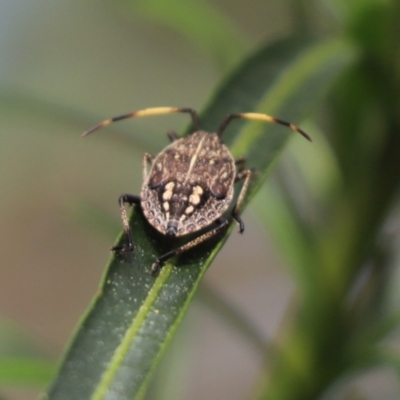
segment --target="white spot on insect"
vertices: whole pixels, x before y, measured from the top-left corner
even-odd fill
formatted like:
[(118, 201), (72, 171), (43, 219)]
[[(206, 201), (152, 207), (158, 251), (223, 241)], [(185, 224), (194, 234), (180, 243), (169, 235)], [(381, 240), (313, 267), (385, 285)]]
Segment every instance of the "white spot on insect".
[(203, 194), (203, 190), (201, 186), (195, 186), (193, 189), (193, 193), (196, 194), (200, 195)]
[(195, 186), (193, 189), (192, 193), (189, 198), (189, 202), (193, 205), (197, 205), (200, 203), (201, 199), (201, 195), (203, 194), (203, 188), (202, 190), (201, 186)]
[(173, 194), (173, 190), (175, 186), (175, 184), (174, 182), (170, 182), (165, 185), (165, 190), (163, 194), (162, 199), (167, 201), (170, 200)]
[(170, 200), (173, 194), (172, 190), (167, 190), (165, 191), (164, 192), (162, 198), (163, 196), (163, 200)]
[(179, 220), (181, 222), (183, 222), (186, 218), (186, 216), (184, 215), (182, 215)]
[(210, 165), (214, 165), (215, 162), (214, 159), (211, 159), (209, 162)]
[(180, 154), (178, 153), (176, 153), (174, 157), (175, 160), (179, 160), (180, 158)]
[(193, 205), (198, 205), (200, 202), (200, 196), (197, 194), (191, 194), (189, 198), (189, 202)]
[(169, 211), (170, 205), (169, 207), (169, 202), (165, 201), (163, 204), (163, 207), (165, 211)]
[(186, 208), (185, 213), (186, 214), (190, 214), (194, 211), (194, 207), (192, 206), (190, 206)]

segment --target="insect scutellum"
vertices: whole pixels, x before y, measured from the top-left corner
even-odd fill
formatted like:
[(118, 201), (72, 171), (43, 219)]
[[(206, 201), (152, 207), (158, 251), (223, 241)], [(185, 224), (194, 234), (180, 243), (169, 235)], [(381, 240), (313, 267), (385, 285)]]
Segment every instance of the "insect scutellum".
[[(185, 137), (179, 137), (173, 130), (167, 133), (172, 143), (165, 148), (155, 157), (146, 152), (143, 158), (143, 182), (140, 196), (126, 194), (120, 195), (119, 202), (124, 230), (126, 234), (126, 244), (115, 246), (111, 250), (122, 252), (133, 251), (134, 246), (125, 204), (140, 206), (148, 222), (161, 233), (170, 237), (182, 236), (199, 232), (199, 234), (187, 243), (168, 252), (156, 259), (151, 268), (151, 274), (156, 275), (164, 263), (170, 258), (194, 247), (214, 236), (227, 227), (229, 221), (223, 216), (230, 206), (234, 197), (234, 183), (240, 181), (244, 182), (231, 213), (232, 218), (239, 224), (239, 233), (244, 232), (244, 224), (239, 214), (253, 174), (250, 169), (244, 169), (244, 158), (235, 160), (228, 149), (221, 141), (221, 136), (231, 121), (238, 118), (263, 121), (283, 125), (299, 133), (311, 142), (311, 137), (296, 125), (262, 113), (232, 113), (224, 119), (215, 133), (201, 131), (197, 112), (191, 108), (167, 107), (157, 107), (144, 109), (107, 119), (87, 130), (82, 136), (87, 135), (114, 122), (129, 118), (176, 113), (189, 113), (193, 124), (193, 133)], [(203, 231), (213, 224), (217, 224), (211, 230)]]

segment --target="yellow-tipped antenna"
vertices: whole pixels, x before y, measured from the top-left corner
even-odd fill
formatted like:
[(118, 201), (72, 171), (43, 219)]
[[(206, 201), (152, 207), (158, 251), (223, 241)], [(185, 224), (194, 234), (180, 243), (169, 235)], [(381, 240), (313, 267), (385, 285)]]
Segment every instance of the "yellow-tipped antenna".
[(196, 111), (190, 108), (166, 107), (156, 107), (152, 108), (148, 108), (141, 110), (136, 111), (118, 116), (105, 120), (89, 129), (82, 134), (82, 137), (86, 136), (91, 133), (99, 129), (107, 126), (114, 122), (116, 122), (125, 119), (156, 115), (168, 114), (181, 112), (184, 113), (189, 113), (191, 116), (195, 130), (199, 130), (199, 119)]
[(294, 131), (298, 132), (308, 140), (313, 141), (309, 135), (296, 125), (286, 121), (264, 114), (260, 113), (235, 113), (237, 114), (232, 114), (227, 117), (221, 124), (217, 132), (217, 136), (221, 136), (229, 124), (233, 119), (240, 118), (252, 120), (256, 120), (268, 122), (283, 125), (288, 127)]

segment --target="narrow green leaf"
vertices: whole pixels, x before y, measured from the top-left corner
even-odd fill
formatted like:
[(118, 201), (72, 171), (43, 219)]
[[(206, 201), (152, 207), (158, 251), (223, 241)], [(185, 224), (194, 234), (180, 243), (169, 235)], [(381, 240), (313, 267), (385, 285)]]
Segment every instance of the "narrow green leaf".
[[(48, 399), (124, 399), (141, 398), (145, 390), (159, 359), (183, 317), (202, 277), (213, 259), (227, 238), (233, 226), (224, 234), (214, 238), (166, 264), (156, 279), (146, 273), (156, 258), (178, 243), (170, 243), (167, 238), (155, 232), (144, 219), (139, 209), (133, 209), (131, 223), (136, 248), (132, 254), (119, 254), (111, 256), (99, 293), (79, 326), (65, 358), (58, 377), (49, 391)], [(219, 89), (203, 114), (201, 120), (203, 129), (213, 131), (228, 113), (240, 111), (262, 111), (297, 122), (321, 98), (333, 81), (353, 59), (354, 51), (345, 43), (333, 41), (317, 43), (295, 40), (285, 40), (265, 48), (245, 62)], [(247, 155), (249, 165), (257, 170), (250, 192), (249, 198), (262, 183), (276, 156), (281, 151), (290, 132), (281, 127), (266, 124), (235, 121), (227, 131), (224, 140), (232, 148), (235, 155)], [(299, 135), (295, 140), (305, 140)]]
[[(253, 324), (249, 321), (247, 317), (234, 307), (234, 305), (229, 303), (208, 285), (202, 282), (198, 292), (197, 299), (224, 323), (231, 329), (235, 329), (242, 337), (250, 342), (258, 353), (267, 351), (269, 344)], [(94, 205), (83, 202), (79, 202), (72, 208), (71, 213), (74, 218), (82, 223), (93, 232), (110, 237), (110, 232), (120, 230), (120, 223), (105, 212)]]

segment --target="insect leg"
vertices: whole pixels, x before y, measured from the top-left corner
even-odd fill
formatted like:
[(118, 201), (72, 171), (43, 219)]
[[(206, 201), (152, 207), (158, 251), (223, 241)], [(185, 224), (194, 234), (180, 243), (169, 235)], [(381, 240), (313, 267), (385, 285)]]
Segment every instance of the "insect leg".
[(237, 202), (232, 212), (232, 216), (235, 221), (239, 224), (239, 232), (242, 233), (244, 232), (244, 224), (242, 220), (239, 215), (241, 207), (245, 198), (245, 196), (248, 190), (252, 175), (252, 171), (248, 169), (247, 169), (238, 173), (235, 179), (235, 182), (244, 179), (244, 182), (240, 192), (239, 195)]
[(142, 168), (143, 178), (143, 182), (146, 181), (148, 174), (147, 166), (150, 164), (151, 165), (153, 160), (153, 156), (149, 153), (145, 153), (142, 160)]
[(245, 169), (246, 163), (246, 158), (244, 157), (239, 157), (239, 158), (235, 160), (235, 164), (237, 167), (239, 171), (243, 171)]
[(167, 135), (171, 142), (173, 142), (181, 138), (175, 131), (171, 130), (167, 132)]
[(158, 258), (153, 264), (150, 272), (152, 276), (156, 276), (160, 270), (167, 260), (188, 250), (200, 244), (214, 236), (220, 232), (227, 227), (229, 223), (227, 219), (220, 219), (219, 225), (215, 228), (201, 235), (187, 243), (173, 250), (166, 253)]
[(123, 225), (124, 230), (126, 235), (126, 245), (121, 245), (112, 247), (111, 251), (117, 251), (128, 252), (133, 251), (134, 246), (133, 245), (133, 241), (131, 231), (127, 214), (124, 204), (127, 203), (130, 205), (136, 204), (139, 205), (140, 203), (140, 197), (138, 196), (128, 194), (124, 194), (119, 197), (119, 204), (121, 213), (121, 217)]

